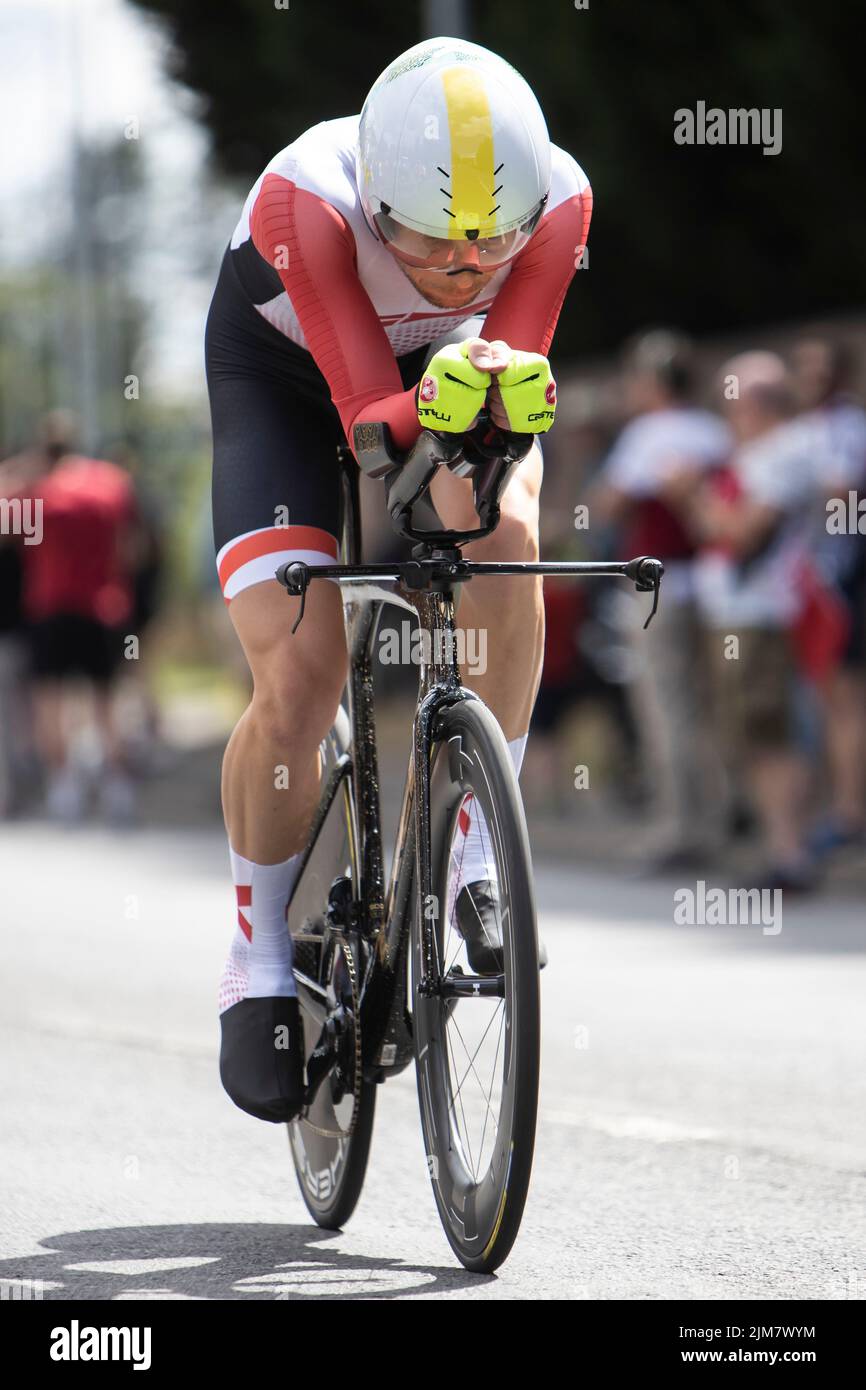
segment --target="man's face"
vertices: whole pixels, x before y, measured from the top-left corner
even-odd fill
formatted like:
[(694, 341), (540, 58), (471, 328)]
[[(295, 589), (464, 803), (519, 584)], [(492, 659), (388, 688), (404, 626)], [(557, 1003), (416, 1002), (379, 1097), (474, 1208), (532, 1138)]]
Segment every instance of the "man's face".
[(453, 265), (447, 271), (423, 269), (409, 265), (395, 256), (397, 264), (419, 293), (429, 302), (437, 307), (452, 308), (463, 308), (478, 297), (500, 267), (483, 270), (480, 265), (477, 252), (468, 241), (456, 248)]

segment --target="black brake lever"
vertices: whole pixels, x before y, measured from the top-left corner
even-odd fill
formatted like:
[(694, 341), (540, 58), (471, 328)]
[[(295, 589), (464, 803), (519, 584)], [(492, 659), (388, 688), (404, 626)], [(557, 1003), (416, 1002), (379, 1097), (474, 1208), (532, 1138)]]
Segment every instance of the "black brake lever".
[(643, 556), (630, 561), (626, 567), (625, 574), (631, 579), (637, 592), (653, 592), (653, 606), (643, 626), (646, 631), (658, 609), (661, 579), (664, 573), (664, 566), (660, 561), (648, 556)]
[(299, 611), (295, 622), (291, 630), (293, 636), (304, 616), (306, 592), (310, 582), (310, 567), (303, 562), (286, 562), (279, 567), (275, 573), (278, 582), (282, 584), (290, 595), (299, 596), (301, 601)]
[(643, 626), (644, 631), (648, 628), (657, 611), (659, 600), (661, 575), (658, 573), (652, 586), (653, 596), (653, 602), (651, 610)]

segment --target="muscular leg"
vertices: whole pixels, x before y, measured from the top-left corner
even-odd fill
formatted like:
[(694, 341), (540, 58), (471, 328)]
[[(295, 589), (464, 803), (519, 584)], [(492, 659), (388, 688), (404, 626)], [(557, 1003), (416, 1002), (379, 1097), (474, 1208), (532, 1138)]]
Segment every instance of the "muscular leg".
[[(483, 632), (486, 636), (486, 670), (460, 672), (466, 682), (494, 712), (509, 742), (526, 734), (540, 680), (544, 643), (544, 614), (541, 576), (472, 578), (463, 588), (458, 611), (459, 627)], [(538, 560), (539, 498), (543, 471), (541, 451), (537, 443), (514, 475), (502, 499), (501, 523), (491, 535), (464, 548), (466, 558), (481, 561), (534, 561)], [(472, 503), (471, 482), (440, 469), (431, 487), (431, 498), (446, 527), (466, 528), (479, 524)], [(467, 652), (473, 649), (467, 638)]]
[(264, 866), (282, 861), (304, 849), (318, 797), (319, 779), (318, 748), (335, 717), (345, 679), (347, 663), (340, 594), (335, 584), (314, 581), (307, 594), (304, 620), (294, 634), (290, 633), (300, 604), (274, 581), (254, 585), (232, 599), (230, 614), (250, 667), (255, 685), (251, 702), (231, 736), (224, 758), (222, 778), (223, 809), (230, 843), (237, 854)]
[(238, 925), (220, 988), (221, 1045), (220, 1072), (224, 1087), (238, 1106), (261, 1119), (278, 1122), (290, 1119), (301, 1107), (304, 1091), (301, 1025), (294, 978), (292, 945), (285, 921), (286, 904), (296, 879), (317, 798), (319, 775), (318, 746), (333, 721), (345, 678), (346, 656), (340, 593), (324, 580), (310, 586), (303, 621), (292, 635), (299, 600), (290, 598), (275, 581), (268, 580), (243, 590), (232, 599), (230, 611), (254, 679), (253, 696), (229, 743), (223, 764), (223, 802), (238, 902)]
[(223, 764), (223, 803), (236, 897), (237, 923), (219, 991), (221, 1029), (220, 1074), (225, 1089), (239, 1107), (260, 1118), (280, 1123), (298, 1113), (304, 1093), (303, 1038), (286, 909), (296, 882), (318, 790), (318, 747), (334, 718), (344, 682), (346, 659), (340, 595), (336, 586), (317, 580), (307, 595), (303, 623), (292, 633), (299, 606), (272, 577), (279, 563), (293, 557), (318, 565), (335, 559), (340, 489), (336, 449), (342, 434), (338, 416), (291, 344), (284, 350), (241, 295), (234, 270), (226, 260), (208, 317), (206, 353), (214, 439), (213, 488), (214, 534), (221, 585), (254, 682), (251, 700), (229, 742)]

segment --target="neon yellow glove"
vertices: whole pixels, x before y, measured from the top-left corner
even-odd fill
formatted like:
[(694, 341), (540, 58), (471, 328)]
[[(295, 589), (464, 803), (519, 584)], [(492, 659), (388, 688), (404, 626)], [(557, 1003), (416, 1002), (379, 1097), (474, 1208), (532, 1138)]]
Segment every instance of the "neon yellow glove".
[(548, 431), (554, 422), (556, 402), (556, 387), (548, 359), (540, 354), (514, 350), (509, 365), (494, 378), (501, 391), (502, 400), (508, 415), (510, 430), (516, 433), (539, 433)]
[(418, 417), (422, 427), (452, 433), (461, 433), (466, 431), (484, 405), (486, 392), (491, 382), (490, 374), (476, 369), (468, 360), (468, 342), (446, 345), (436, 353), (427, 367), (419, 387), (418, 396)]

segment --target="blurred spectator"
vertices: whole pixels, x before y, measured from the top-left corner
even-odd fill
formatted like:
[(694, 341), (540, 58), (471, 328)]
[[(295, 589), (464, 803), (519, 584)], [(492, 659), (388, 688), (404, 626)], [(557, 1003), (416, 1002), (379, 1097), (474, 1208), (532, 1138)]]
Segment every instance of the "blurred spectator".
[(23, 604), (29, 631), (36, 745), (48, 778), (47, 805), (51, 815), (75, 820), (83, 811), (85, 788), (70, 753), (67, 695), (71, 677), (85, 678), (103, 761), (100, 800), (105, 814), (112, 820), (128, 819), (133, 809), (132, 787), (119, 748), (112, 708), (112, 684), (122, 657), (122, 627), (132, 611), (131, 552), (135, 520), (134, 496), (128, 476), (113, 463), (82, 457), (71, 452), (71, 441), (60, 441), (49, 453), (44, 473), (26, 484), (21, 493), (41, 509), (41, 542), (20, 548), (23, 561)]
[(538, 806), (545, 805), (560, 814), (566, 809), (565, 788), (572, 785), (570, 774), (567, 780), (568, 764), (561, 742), (561, 733), (564, 722), (577, 703), (581, 661), (578, 649), (578, 633), (584, 616), (586, 595), (574, 580), (548, 578), (544, 580), (543, 594), (545, 621), (544, 663), (531, 721), (531, 738), (528, 745), (524, 783), (529, 798)]
[(699, 627), (693, 592), (694, 541), (664, 493), (668, 478), (694, 475), (695, 479), (723, 462), (730, 449), (729, 431), (716, 416), (691, 404), (693, 381), (693, 350), (686, 338), (667, 330), (654, 330), (638, 338), (626, 351), (624, 373), (626, 408), (631, 417), (606, 461), (590, 507), (592, 524), (619, 521), (624, 529), (619, 547), (626, 556), (649, 554), (661, 559), (665, 564), (664, 601), (648, 633), (644, 633), (645, 606), (637, 601), (630, 608), (629, 638), (635, 650), (635, 677), (630, 687), (636, 722), (643, 736), (647, 784), (651, 791), (656, 843), (649, 847), (661, 869), (699, 864), (718, 839), (720, 816), (719, 779), (705, 720), (706, 703)]
[[(25, 720), (22, 695), (25, 675), (26, 651), (23, 622), (22, 595), (22, 564), (17, 544), (12, 538), (0, 533), (0, 820), (10, 815), (20, 803), (23, 791), (21, 768), (21, 753)], [(6, 496), (3, 471), (0, 466), (0, 496)]]
[(139, 658), (127, 664), (125, 690), (133, 682), (138, 708), (133, 728), (127, 732), (127, 756), (143, 771), (165, 763), (166, 750), (162, 742), (160, 706), (153, 687), (152, 642), (144, 640), (161, 607), (166, 554), (163, 512), (157, 497), (143, 474), (138, 457), (129, 445), (119, 441), (108, 452), (109, 458), (127, 472), (134, 494), (134, 533), (127, 548), (131, 567), (132, 607), (127, 628), (139, 641)]
[(0, 462), (0, 497), (6, 507), (3, 532), (0, 536), (0, 818), (7, 816), (23, 805), (36, 770), (27, 687), (29, 644), (23, 597), (23, 546), (37, 540), (35, 533), (27, 540), (14, 523), (16, 505), (20, 507), (23, 497), (66, 451), (78, 423), (71, 411), (57, 410), (45, 415), (39, 422), (33, 447)]
[[(825, 715), (825, 743), (830, 789), (829, 814), (816, 826), (811, 843), (820, 856), (863, 836), (866, 792), (866, 536), (856, 529), (843, 534), (830, 534), (824, 525), (816, 557), (825, 578), (834, 584), (846, 607), (850, 632), (840, 659), (821, 684)], [(808, 338), (796, 346), (793, 355), (794, 384), (803, 414), (799, 417), (817, 468), (819, 484), (827, 498), (839, 498), (847, 506), (850, 491), (859, 499), (866, 494), (866, 412), (846, 392), (853, 374), (854, 358), (846, 345)]]
[(750, 792), (765, 840), (767, 886), (795, 889), (808, 887), (812, 878), (804, 842), (805, 801), (809, 782), (809, 764), (798, 745), (795, 700), (798, 673), (792, 636), (803, 606), (802, 578), (820, 498), (813, 456), (801, 431), (789, 422), (794, 400), (785, 364), (771, 352), (746, 352), (723, 367), (727, 414), (737, 443), (729, 468), (697, 489), (691, 479), (680, 493), (681, 504), (689, 492), (688, 512), (693, 531), (705, 540), (696, 571), (696, 593), (706, 620), (721, 748)]

